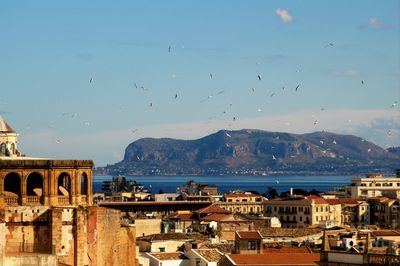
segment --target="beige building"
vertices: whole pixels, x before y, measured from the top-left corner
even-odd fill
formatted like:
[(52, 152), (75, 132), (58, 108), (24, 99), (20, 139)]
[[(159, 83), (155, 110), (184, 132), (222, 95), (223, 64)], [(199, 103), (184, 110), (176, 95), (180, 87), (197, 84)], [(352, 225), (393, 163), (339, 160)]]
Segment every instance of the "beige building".
[(220, 207), (232, 212), (249, 213), (254, 213), (256, 214), (263, 213), (263, 196), (257, 195), (250, 193), (235, 193), (231, 194), (224, 194), (224, 201), (217, 202), (216, 204)]
[(345, 198), (334, 198), (332, 199), (330, 198), (325, 200), (331, 205), (340, 204), (341, 206), (341, 217), (342, 225), (357, 226), (362, 226), (370, 224), (370, 207), (369, 203), (365, 200), (361, 199)]
[(347, 187), (347, 191), (349, 195), (353, 198), (363, 198), (365, 199), (371, 197), (385, 197), (389, 198), (400, 199), (400, 177), (398, 172), (396, 177), (386, 178), (381, 175), (371, 174), (367, 175), (363, 178), (353, 178), (351, 181), (351, 185)]
[(291, 228), (304, 228), (313, 225), (318, 225), (327, 228), (341, 224), (341, 206), (339, 203), (330, 205), (325, 199), (315, 196), (311, 196), (305, 197), (301, 196), (294, 196), (287, 198), (278, 198), (270, 200), (264, 202), (265, 216), (271, 217), (272, 216), (278, 217), (281, 223), (282, 227)]
[(385, 198), (387, 197), (372, 197), (367, 200), (371, 207), (371, 224), (376, 225), (381, 228), (400, 228), (400, 200)]

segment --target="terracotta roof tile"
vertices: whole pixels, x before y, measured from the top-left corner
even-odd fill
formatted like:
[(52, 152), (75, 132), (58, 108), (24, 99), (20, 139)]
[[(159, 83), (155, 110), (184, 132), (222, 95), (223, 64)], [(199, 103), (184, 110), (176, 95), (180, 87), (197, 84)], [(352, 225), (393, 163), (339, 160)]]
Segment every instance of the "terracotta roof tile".
[(310, 249), (304, 246), (300, 247), (287, 246), (283, 246), (281, 247), (266, 247), (263, 249), (263, 253), (311, 253)]
[(231, 212), (215, 205), (213, 203), (213, 205), (206, 207), (203, 208), (195, 211), (193, 211), (193, 213), (200, 214), (215, 213), (226, 214), (230, 214)]
[(269, 253), (265, 254), (237, 254), (225, 255), (228, 257), (237, 265), (298, 265), (319, 265), (320, 256), (319, 253), (274, 253)]
[(242, 239), (262, 239), (262, 236), (259, 231), (236, 231), (237, 236)]
[(199, 249), (195, 250), (197, 253), (209, 262), (218, 262), (223, 258), (223, 254), (216, 249)]
[(175, 219), (183, 221), (191, 221), (196, 220), (193, 216), (193, 214), (191, 213), (179, 213), (181, 214), (177, 214), (169, 218), (174, 219)]
[(189, 260), (183, 253), (179, 252), (162, 252), (160, 253), (148, 253), (152, 256), (159, 260)]
[(377, 230), (372, 232), (373, 235), (378, 236), (400, 236), (400, 230), (388, 229), (384, 230)]
[(309, 235), (313, 235), (321, 232), (323, 230), (319, 229), (314, 229), (294, 228), (271, 228), (265, 227), (263, 228), (258, 228), (261, 233), (263, 237), (300, 237)]

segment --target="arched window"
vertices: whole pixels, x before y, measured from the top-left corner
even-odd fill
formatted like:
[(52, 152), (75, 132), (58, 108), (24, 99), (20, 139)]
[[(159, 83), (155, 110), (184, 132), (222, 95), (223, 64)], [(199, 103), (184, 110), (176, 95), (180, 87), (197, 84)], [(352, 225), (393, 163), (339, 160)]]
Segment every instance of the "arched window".
[(86, 172), (85, 174), (84, 172), (81, 176), (81, 195), (86, 195), (88, 192), (88, 180)]
[(10, 173), (5, 176), (4, 181), (4, 193), (5, 197), (9, 197), (12, 201), (12, 203), (17, 203), (18, 199), (15, 199), (21, 196), (21, 180), (20, 176), (16, 173)]
[(1, 155), (6, 155), (6, 143), (1, 143), (0, 147), (0, 151)]
[(15, 154), (15, 145), (13, 142), (11, 145), (11, 154)]
[(27, 196), (42, 196), (43, 194), (43, 180), (42, 176), (38, 173), (36, 172), (32, 172), (27, 178), (26, 184), (27, 186)]
[(70, 176), (66, 173), (61, 173), (58, 178), (58, 195), (63, 196), (69, 196), (71, 193), (71, 180)]

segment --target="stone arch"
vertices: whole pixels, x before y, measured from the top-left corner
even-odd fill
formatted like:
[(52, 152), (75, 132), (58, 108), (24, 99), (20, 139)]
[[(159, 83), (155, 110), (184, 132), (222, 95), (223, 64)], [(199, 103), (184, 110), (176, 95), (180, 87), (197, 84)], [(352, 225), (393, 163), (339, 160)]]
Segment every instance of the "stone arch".
[(33, 173), (29, 174), (26, 180), (26, 185), (27, 191), (26, 189), (27, 196), (43, 196), (43, 179), (42, 175), (36, 172), (31, 172)]
[(71, 189), (72, 187), (71, 182), (71, 178), (69, 174), (65, 172), (62, 172), (58, 177), (58, 195), (61, 196), (70, 196), (71, 194)]
[(1, 143), (0, 146), (0, 154), (2, 155), (6, 155), (6, 149), (7, 151), (6, 144), (7, 143)]
[(81, 176), (81, 189), (80, 191), (81, 195), (87, 195), (88, 193), (88, 177), (86, 173), (84, 171)]
[(21, 194), (21, 179), (20, 175), (14, 172), (12, 172), (7, 174), (4, 178), (3, 187), (4, 194), (6, 198), (6, 202), (9, 204), (18, 204), (20, 200)]

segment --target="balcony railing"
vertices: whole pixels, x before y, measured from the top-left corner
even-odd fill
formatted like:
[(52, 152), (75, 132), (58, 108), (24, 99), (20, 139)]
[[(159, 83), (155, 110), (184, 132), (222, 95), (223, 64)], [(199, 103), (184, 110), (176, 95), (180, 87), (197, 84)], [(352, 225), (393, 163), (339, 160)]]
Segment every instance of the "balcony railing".
[(41, 203), (41, 197), (37, 196), (26, 196), (26, 203), (29, 204), (35, 204), (40, 205)]
[(70, 203), (70, 197), (68, 196), (58, 196), (58, 203), (60, 204), (64, 204), (69, 205)]
[(5, 196), (4, 199), (6, 204), (9, 205), (19, 205), (19, 196)]

